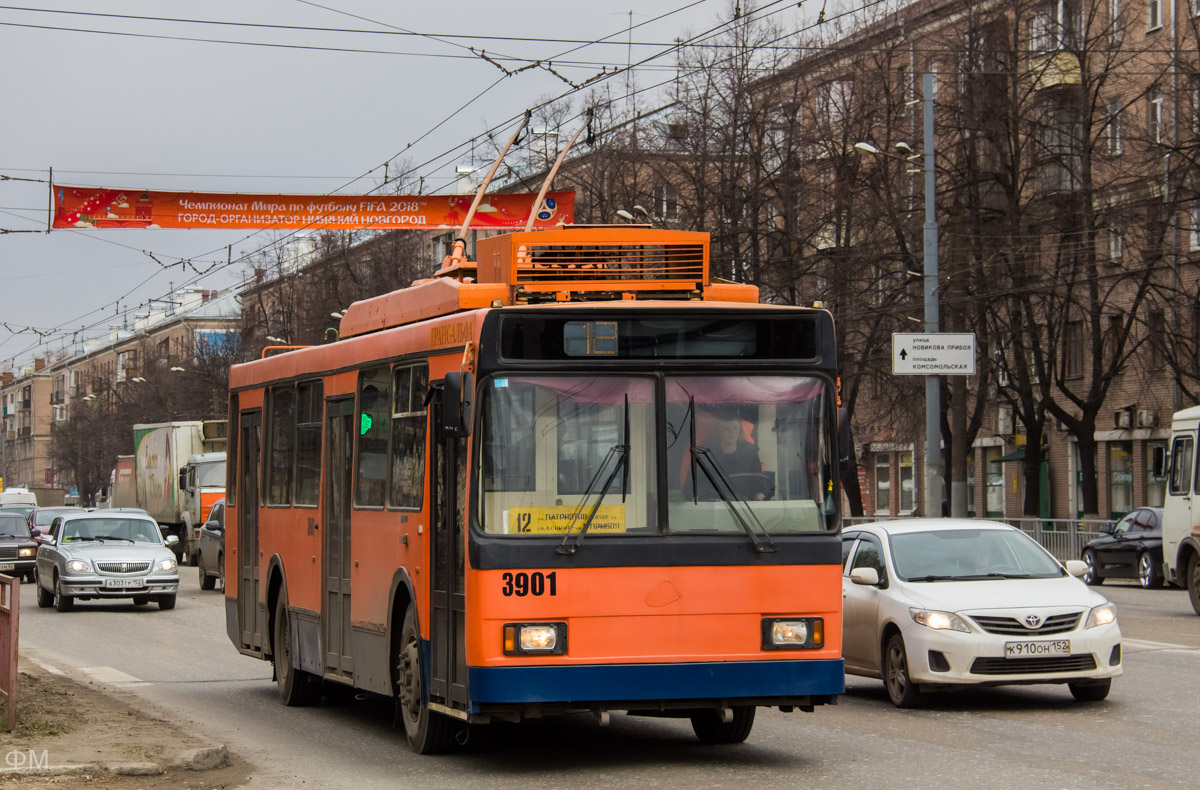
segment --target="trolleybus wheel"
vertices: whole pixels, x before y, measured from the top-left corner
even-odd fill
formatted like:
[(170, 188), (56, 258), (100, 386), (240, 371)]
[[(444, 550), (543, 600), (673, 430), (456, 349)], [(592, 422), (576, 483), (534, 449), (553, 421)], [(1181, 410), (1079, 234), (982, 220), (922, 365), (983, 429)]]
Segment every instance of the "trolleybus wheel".
[(405, 730), (411, 750), (419, 754), (433, 754), (451, 751), (456, 745), (456, 737), (463, 727), (455, 720), (430, 710), (427, 703), (423, 681), (419, 631), (418, 632), (415, 608), (410, 604), (404, 618), (394, 661), (397, 709)]
[(310, 673), (296, 668), (292, 664), (290, 633), (290, 618), (287, 607), (286, 593), (281, 593), (277, 601), (274, 634), (274, 665), (278, 691), (281, 701), (288, 706), (306, 706), (318, 703), (321, 696), (321, 680)]
[(1195, 612), (1200, 616), (1200, 556), (1193, 554), (1188, 562), (1187, 569), (1187, 573), (1184, 579), (1188, 591), (1191, 604)]
[(700, 742), (706, 744), (730, 744), (744, 742), (751, 731), (755, 718), (756, 710), (755, 706), (733, 706), (732, 717), (728, 724), (722, 721), (718, 710), (704, 710), (690, 717), (694, 732)]

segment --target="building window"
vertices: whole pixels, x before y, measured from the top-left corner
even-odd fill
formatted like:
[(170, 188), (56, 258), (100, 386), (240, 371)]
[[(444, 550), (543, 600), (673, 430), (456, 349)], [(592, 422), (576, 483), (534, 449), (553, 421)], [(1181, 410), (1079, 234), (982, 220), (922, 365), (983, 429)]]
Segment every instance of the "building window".
[(1147, 98), (1147, 132), (1148, 138), (1152, 143), (1159, 144), (1163, 143), (1163, 94), (1157, 89), (1152, 89)]
[(316, 506), (319, 501), (322, 443), (323, 381), (300, 383), (298, 390), (295, 490), (295, 505)]
[(673, 184), (661, 183), (655, 189), (654, 198), (656, 215), (662, 219), (673, 219), (678, 217), (678, 193)]
[(1003, 447), (987, 447), (985, 451), (986, 501), (986, 517), (991, 518), (1003, 517), (1004, 513), (1004, 487), (1003, 462), (999, 460), (1002, 453)]
[(1068, 48), (1076, 45), (1079, 39), (1080, 25), (1080, 15), (1077, 0), (1049, 0), (1035, 10), (1028, 21), (1028, 33), (1030, 50), (1035, 53), (1043, 53)]
[(899, 464), (899, 482), (900, 486), (899, 497), (899, 511), (907, 513), (914, 511), (916, 507), (913, 452), (900, 453)]
[(1147, 337), (1149, 348), (1149, 354), (1148, 359), (1150, 367), (1155, 369), (1163, 367), (1166, 362), (1166, 342), (1165, 317), (1162, 310), (1153, 310), (1148, 314), (1147, 323)]
[(1190, 211), (1189, 248), (1190, 252), (1200, 250), (1200, 201), (1192, 204)]
[(1110, 466), (1110, 500), (1111, 518), (1118, 519), (1133, 509), (1133, 469), (1132, 442), (1109, 442)]
[(1120, 155), (1122, 151), (1121, 142), (1121, 113), (1122, 103), (1120, 99), (1108, 99), (1106, 109), (1107, 121), (1105, 131), (1108, 153), (1113, 156)]
[(1162, 27), (1162, 7), (1161, 0), (1147, 0), (1147, 30), (1156, 30)]
[(1079, 320), (1067, 321), (1065, 329), (1064, 374), (1065, 378), (1075, 378), (1083, 376), (1084, 372), (1083, 322)]
[(1145, 505), (1153, 507), (1164, 507), (1167, 478), (1154, 476), (1153, 463), (1155, 449), (1161, 449), (1165, 454), (1166, 448), (1166, 442), (1158, 442), (1147, 442), (1146, 447), (1146, 492)]
[(890, 469), (887, 455), (878, 455), (875, 460), (875, 515), (889, 515), (890, 499)]
[(1107, 0), (1108, 15), (1109, 23), (1109, 38), (1112, 43), (1120, 43), (1123, 38), (1124, 21), (1122, 17), (1122, 4), (1121, 0)]
[(394, 393), (390, 481), (390, 503), (393, 507), (417, 509), (421, 507), (425, 464), (426, 412), (424, 402), (428, 385), (428, 372), (425, 365), (414, 367), (397, 367), (394, 372)]

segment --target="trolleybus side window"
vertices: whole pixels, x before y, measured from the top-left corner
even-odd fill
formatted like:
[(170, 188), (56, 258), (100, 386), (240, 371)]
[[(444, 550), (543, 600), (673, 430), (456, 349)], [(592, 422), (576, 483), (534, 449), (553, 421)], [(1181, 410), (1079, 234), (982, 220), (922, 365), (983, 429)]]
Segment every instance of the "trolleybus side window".
[(322, 438), (323, 381), (301, 382), (298, 389), (298, 399), (296, 437), (295, 505), (315, 506), (319, 503)]
[(1190, 435), (1174, 438), (1172, 443), (1170, 465), (1170, 475), (1168, 488), (1170, 495), (1187, 495), (1190, 489), (1192, 474), (1193, 450), (1193, 439)]
[(395, 368), (394, 375), (390, 464), (389, 503), (393, 508), (418, 509), (422, 506), (426, 441), (426, 410), (424, 402), (428, 384), (428, 371), (425, 365)]
[(357, 428), (356, 494), (355, 505), (362, 507), (384, 507), (386, 495), (386, 478), (391, 415), (391, 375), (388, 368), (384, 367), (361, 372), (359, 388), (359, 420)]
[(270, 394), (269, 466), (268, 473), (267, 502), (273, 505), (290, 505), (292, 497), (292, 482), (294, 439), (296, 424), (296, 392), (292, 383), (273, 387)]

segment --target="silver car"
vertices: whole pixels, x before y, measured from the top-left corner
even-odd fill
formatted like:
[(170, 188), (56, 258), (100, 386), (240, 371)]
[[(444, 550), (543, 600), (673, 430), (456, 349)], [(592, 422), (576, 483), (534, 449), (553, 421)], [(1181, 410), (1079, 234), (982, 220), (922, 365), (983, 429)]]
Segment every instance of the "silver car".
[(178, 542), (177, 536), (170, 536), (164, 541), (157, 523), (148, 515), (134, 511), (92, 511), (66, 514), (55, 518), (50, 525), (49, 537), (36, 551), (37, 602), (40, 607), (47, 608), (53, 605), (59, 613), (70, 610), (75, 600), (132, 598), (135, 605), (144, 605), (154, 598), (161, 609), (174, 609), (179, 582), (176, 558), (169, 547)]

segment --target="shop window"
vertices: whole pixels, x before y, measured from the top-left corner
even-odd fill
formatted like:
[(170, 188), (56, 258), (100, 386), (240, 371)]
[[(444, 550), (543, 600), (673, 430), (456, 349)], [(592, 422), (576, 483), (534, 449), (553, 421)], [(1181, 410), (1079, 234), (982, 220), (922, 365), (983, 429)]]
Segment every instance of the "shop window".
[(890, 469), (887, 455), (876, 457), (875, 464), (875, 514), (880, 515), (889, 515), (890, 499)]
[(976, 506), (975, 502), (976, 490), (976, 479), (975, 454), (973, 450), (967, 454), (966, 465), (967, 469), (966, 473), (967, 499), (967, 516), (973, 519), (976, 515)]
[(1131, 442), (1110, 442), (1109, 447), (1110, 465), (1109, 469), (1110, 477), (1110, 508), (1112, 512), (1111, 517), (1115, 519), (1121, 517), (1133, 509), (1133, 459)]
[(912, 452), (900, 453), (899, 464), (899, 482), (900, 486), (899, 497), (899, 508), (901, 512), (912, 512), (916, 507), (914, 465)]
[(1003, 447), (987, 447), (985, 451), (986, 499), (986, 518), (997, 518), (1004, 516), (1004, 483), (1003, 462), (999, 460), (1002, 454)]
[(1166, 442), (1147, 442), (1145, 459), (1146, 467), (1146, 506), (1163, 507), (1165, 502), (1166, 482), (1166, 477), (1155, 477), (1153, 470), (1153, 461), (1155, 450), (1160, 448), (1165, 454)]

